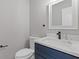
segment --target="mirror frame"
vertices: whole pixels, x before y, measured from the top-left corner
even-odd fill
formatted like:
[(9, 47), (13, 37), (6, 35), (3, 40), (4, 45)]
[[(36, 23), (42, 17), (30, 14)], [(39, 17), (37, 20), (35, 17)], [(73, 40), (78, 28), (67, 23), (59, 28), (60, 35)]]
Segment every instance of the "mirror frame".
[(72, 26), (53, 26), (52, 23), (52, 6), (56, 4), (61, 2), (61, 1), (65, 1), (63, 0), (59, 0), (59, 1), (54, 3), (55, 2), (50, 2), (48, 5), (48, 13), (49, 25), (49, 29), (78, 29), (78, 13), (79, 15), (78, 9), (79, 7), (78, 6), (79, 4), (78, 3), (79, 1), (77, 0), (72, 0), (72, 12), (73, 10), (72, 17), (73, 15), (72, 22)]

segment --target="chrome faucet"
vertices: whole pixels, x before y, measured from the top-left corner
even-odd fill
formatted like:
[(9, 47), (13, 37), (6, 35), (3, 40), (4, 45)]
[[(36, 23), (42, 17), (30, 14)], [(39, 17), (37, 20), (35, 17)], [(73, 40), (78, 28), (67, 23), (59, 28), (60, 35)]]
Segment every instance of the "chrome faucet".
[(58, 39), (61, 39), (61, 32), (59, 31), (58, 33), (57, 31)]

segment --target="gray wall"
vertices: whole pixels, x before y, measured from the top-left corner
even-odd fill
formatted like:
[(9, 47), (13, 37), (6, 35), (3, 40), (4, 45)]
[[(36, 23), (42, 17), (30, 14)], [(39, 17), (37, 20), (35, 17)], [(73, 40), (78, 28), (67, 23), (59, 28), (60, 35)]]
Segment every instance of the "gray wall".
[[(31, 34), (29, 35), (36, 36), (40, 36), (41, 37), (46, 35), (47, 28), (47, 20), (46, 22), (47, 18), (47, 7), (46, 7), (49, 1), (50, 0), (30, 0), (30, 21), (31, 25), (30, 26), (30, 30)], [(41, 26), (44, 24), (46, 25), (46, 27)]]
[(6, 44), (9, 46), (6, 48), (1, 49), (0, 47), (0, 59), (14, 59), (14, 58), (16, 51), (17, 51), (23, 48), (28, 46), (29, 45), (26, 46), (27, 43), (28, 45), (27, 41), (28, 43), (29, 29), (29, 0), (0, 0), (0, 44)]
[[(47, 26), (48, 28), (48, 18), (47, 11), (47, 7), (49, 0), (30, 0), (31, 5), (30, 6), (31, 11), (30, 9), (31, 14), (30, 12), (30, 16), (31, 20), (30, 18), (31, 26), (30, 24), (31, 28), (30, 26), (31, 30), (29, 31), (31, 31), (31, 35), (34, 36), (38, 36), (43, 37), (41, 36), (46, 36), (46, 33), (52, 33), (56, 34), (58, 32), (56, 31), (61, 31), (63, 33), (61, 34), (73, 35), (77, 35), (79, 38), (79, 30), (48, 30)], [(42, 24), (46, 24), (46, 27), (44, 28), (43, 29)]]

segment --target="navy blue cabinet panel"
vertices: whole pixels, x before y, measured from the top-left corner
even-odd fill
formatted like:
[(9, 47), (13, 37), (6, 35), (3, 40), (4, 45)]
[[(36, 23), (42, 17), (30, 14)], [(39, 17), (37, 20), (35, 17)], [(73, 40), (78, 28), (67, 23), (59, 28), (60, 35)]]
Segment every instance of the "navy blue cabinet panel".
[[(37, 44), (35, 46), (35, 54), (37, 54), (37, 53), (41, 55), (47, 59), (57, 59), (55, 57), (57, 56), (52, 55), (50, 50), (44, 49), (46, 48)], [(48, 54), (48, 52), (49, 52), (49, 53)]]
[(46, 54), (40, 53), (41, 52), (36, 52), (36, 55), (39, 55), (43, 57), (41, 58), (48, 59), (56, 59), (56, 58), (52, 56), (52, 57)]
[(46, 59), (44, 58), (38, 54), (35, 54), (35, 59)]
[(72, 55), (59, 51), (45, 46), (41, 45), (37, 43), (35, 43), (35, 54), (39, 53), (39, 54), (43, 56), (47, 59), (79, 59), (79, 57), (76, 57)]

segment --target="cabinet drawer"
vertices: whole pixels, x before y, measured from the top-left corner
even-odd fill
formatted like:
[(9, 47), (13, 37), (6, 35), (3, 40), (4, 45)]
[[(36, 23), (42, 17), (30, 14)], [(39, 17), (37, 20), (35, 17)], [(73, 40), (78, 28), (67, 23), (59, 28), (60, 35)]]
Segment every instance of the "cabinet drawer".
[(35, 52), (40, 54), (43, 55), (50, 57), (54, 57), (56, 59), (79, 59), (79, 58), (66, 53), (53, 49), (42, 45), (36, 43), (35, 46)]

